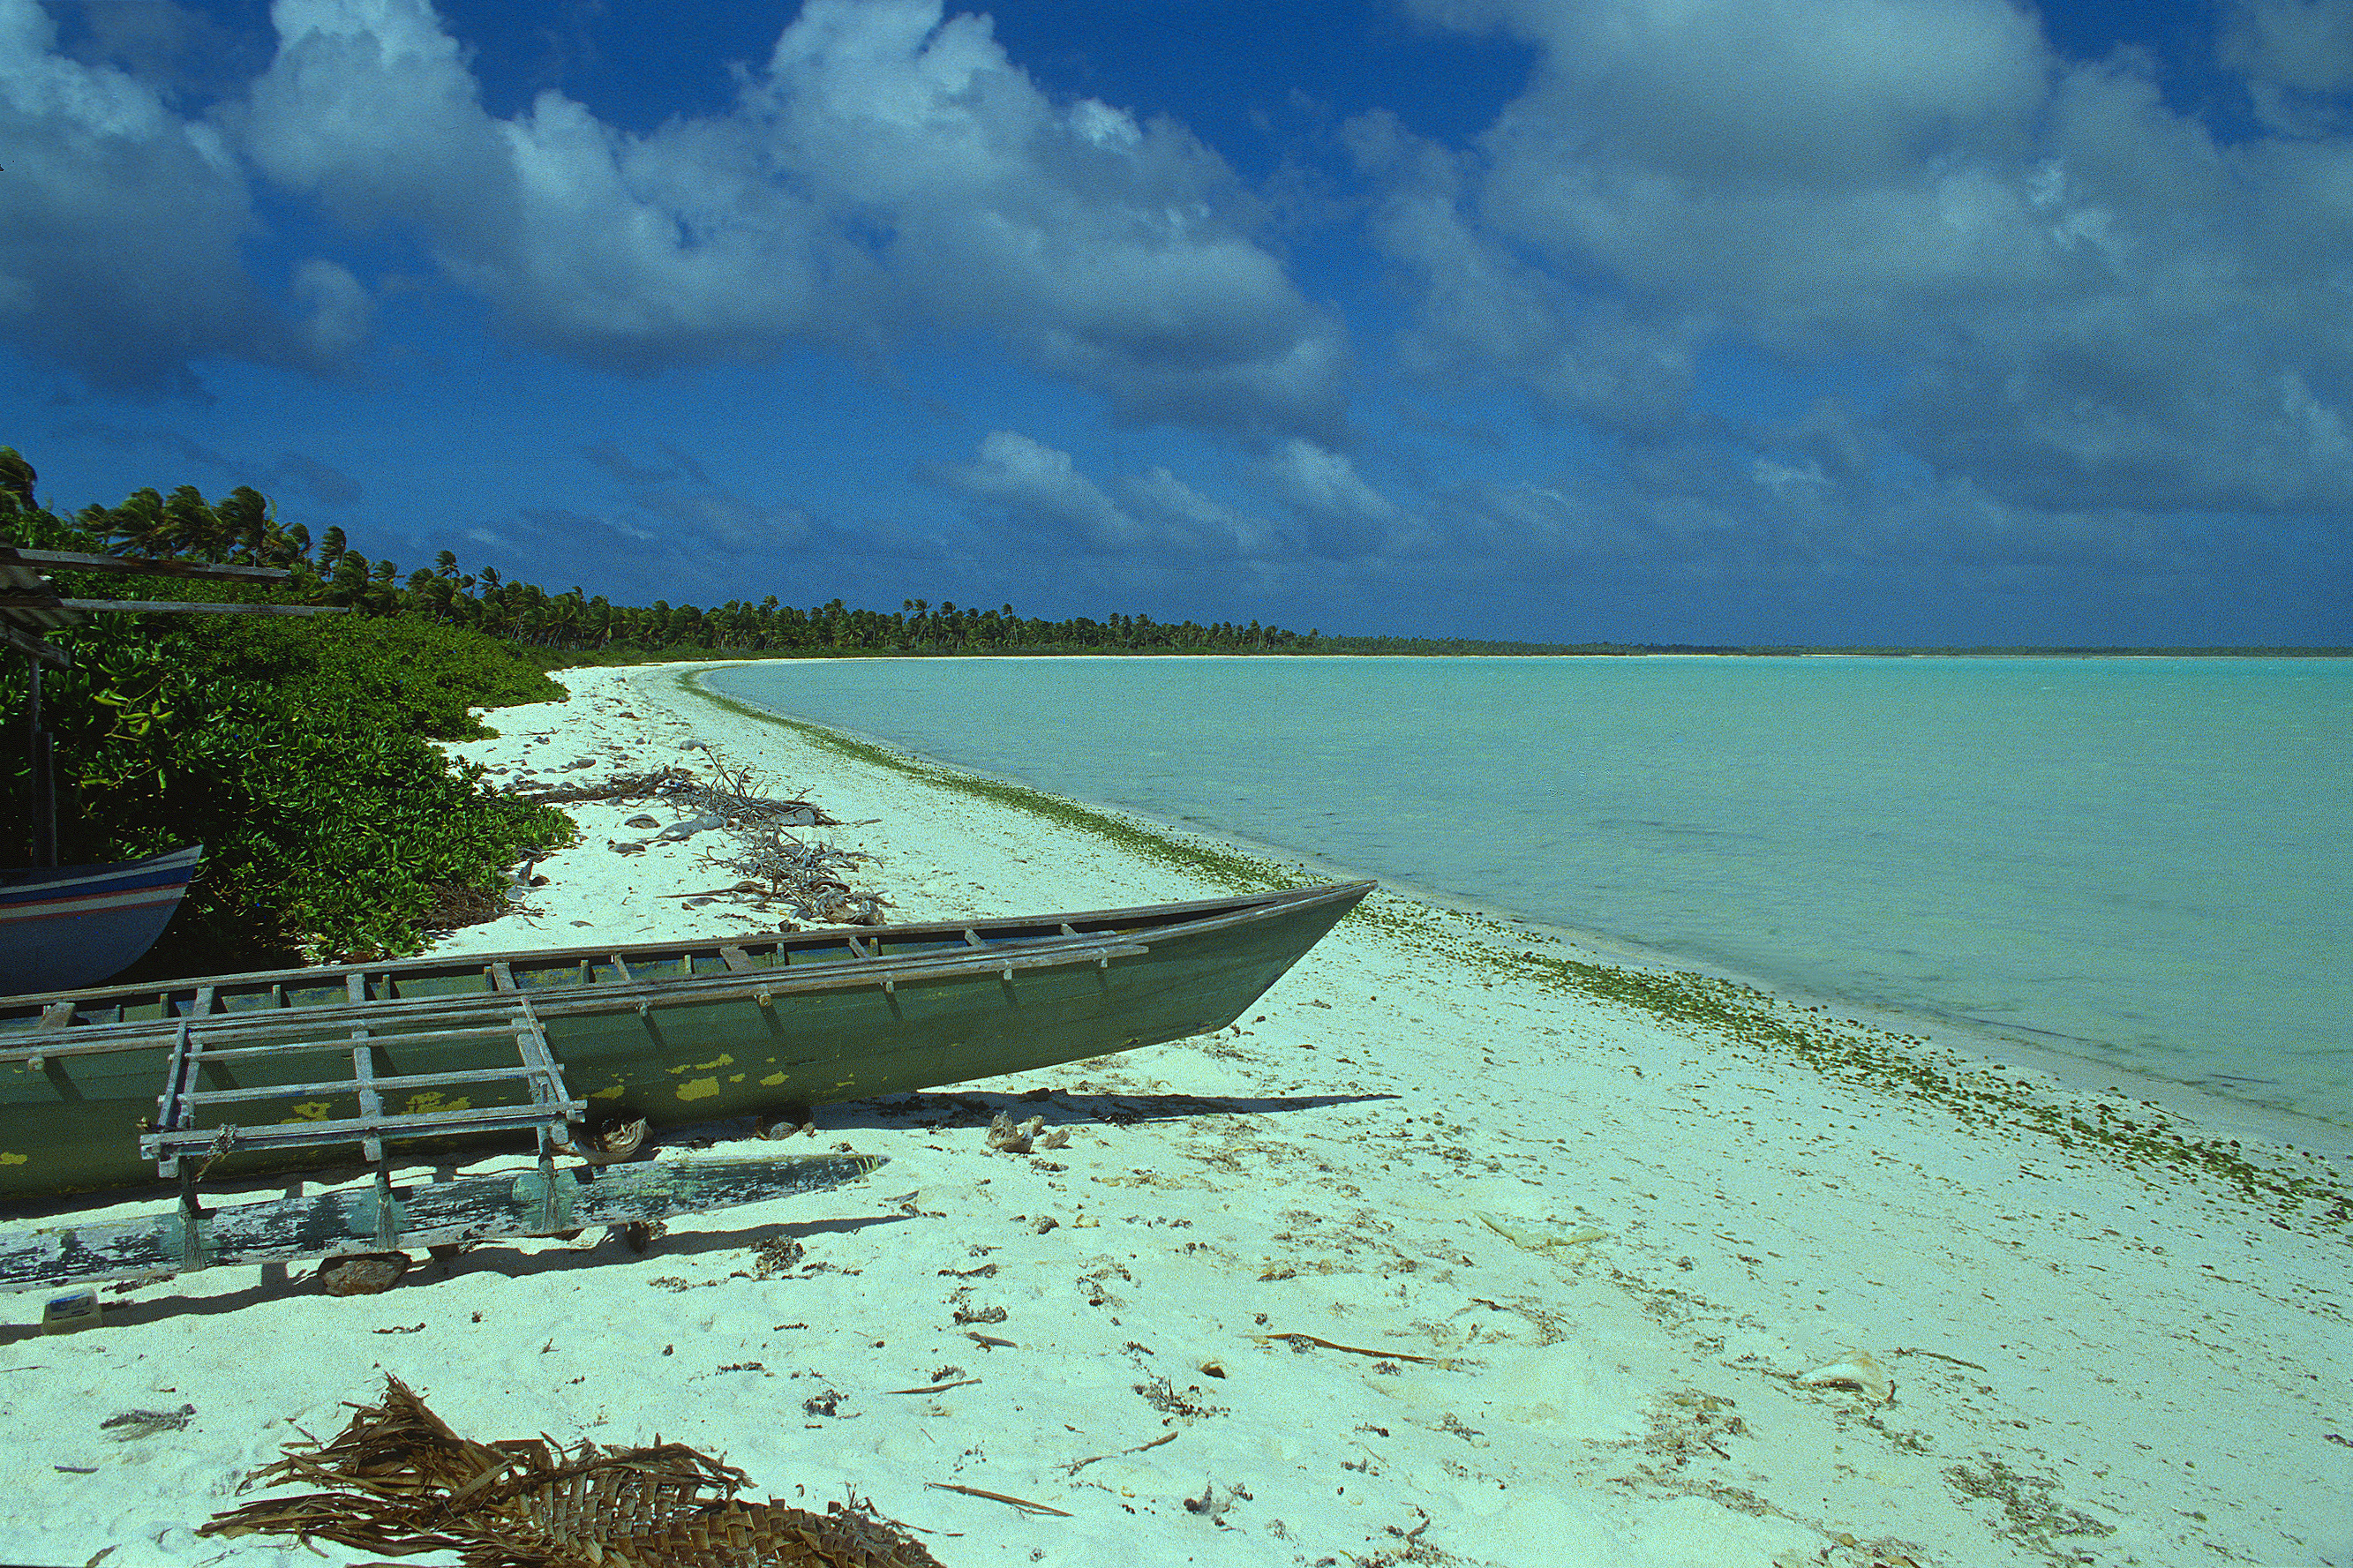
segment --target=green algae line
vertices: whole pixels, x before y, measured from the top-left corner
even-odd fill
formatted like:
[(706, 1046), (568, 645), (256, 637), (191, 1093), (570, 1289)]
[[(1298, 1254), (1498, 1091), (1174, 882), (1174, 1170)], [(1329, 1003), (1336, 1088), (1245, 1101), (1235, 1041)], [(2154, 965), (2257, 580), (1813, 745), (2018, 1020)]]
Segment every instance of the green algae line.
[(1294, 865), (1286, 865), (1208, 843), (1187, 841), (1141, 821), (1018, 784), (971, 773), (805, 721), (778, 714), (710, 689), (700, 682), (701, 671), (688, 671), (678, 676), (678, 687), (740, 716), (789, 730), (814, 746), (857, 762), (907, 776), (942, 790), (1016, 810), (1106, 841), (1148, 862), (1199, 876), (1222, 888), (1238, 892), (1281, 890), (1308, 886), (1323, 879)]

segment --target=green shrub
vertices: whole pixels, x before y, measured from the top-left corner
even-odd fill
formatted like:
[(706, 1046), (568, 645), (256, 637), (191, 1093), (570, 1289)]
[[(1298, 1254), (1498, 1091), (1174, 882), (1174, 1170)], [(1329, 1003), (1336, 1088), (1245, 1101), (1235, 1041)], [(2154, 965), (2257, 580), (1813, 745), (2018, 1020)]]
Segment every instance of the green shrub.
[[(562, 698), (562, 689), (495, 639), (452, 626), (356, 616), (301, 618), (98, 614), (88, 626), (51, 634), (74, 662), (42, 672), (43, 723), (55, 738), (61, 859), (69, 864), (130, 859), (201, 840), (207, 847), (204, 868), (164, 940), (136, 973), (155, 977), (418, 952), (429, 923), (457, 909), (494, 910), (508, 867), (572, 838), (574, 827), (560, 812), (491, 793), (478, 770), (455, 767), (428, 740), (483, 733), (468, 708)], [(30, 846), (14, 825), (29, 821), (30, 760), (26, 742), (26, 659), (0, 658), (0, 795), (11, 829), (0, 857), (21, 865)], [(198, 583), (77, 574), (59, 584), (70, 596), (197, 597)], [(56, 549), (95, 549), (99, 542), (47, 517), (20, 512), (8, 520), (16, 539)]]
[(511, 645), (466, 628), (409, 617), (227, 617), (204, 628), (201, 657), (216, 669), (272, 687), (298, 709), (306, 704), (341, 705), (369, 721), (439, 740), (475, 739), (487, 732), (468, 709), (564, 700), (566, 691)]

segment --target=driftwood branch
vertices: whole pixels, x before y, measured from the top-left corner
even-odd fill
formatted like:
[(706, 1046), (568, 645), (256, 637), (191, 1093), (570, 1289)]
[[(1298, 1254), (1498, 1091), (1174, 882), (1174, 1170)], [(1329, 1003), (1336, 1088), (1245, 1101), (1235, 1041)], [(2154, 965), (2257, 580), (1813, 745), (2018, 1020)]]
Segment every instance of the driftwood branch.
[(1069, 1518), (1073, 1516), (1067, 1511), (1046, 1505), (993, 1491), (955, 1483), (926, 1482), (928, 1487), (1008, 1504), (1028, 1512)]
[(1172, 1430), (1148, 1442), (1128, 1448), (1090, 1457), (1063, 1465), (1066, 1474), (1074, 1475), (1087, 1466), (1108, 1458), (1139, 1453), (1174, 1441), (1181, 1434), (1176, 1430)]
[(842, 826), (839, 821), (805, 797), (770, 795), (753, 769), (732, 766), (715, 752), (706, 752), (710, 766), (705, 773), (677, 765), (585, 784), (513, 788), (508, 793), (532, 802), (558, 805), (593, 801), (660, 800), (683, 815), (659, 837), (678, 839), (716, 829), (733, 841), (728, 850), (704, 853), (700, 864), (740, 878), (733, 886), (675, 895), (692, 898), (749, 897), (782, 907), (795, 921), (812, 925), (880, 925), (892, 902), (881, 892), (853, 885), (872, 856), (797, 837), (790, 829)]

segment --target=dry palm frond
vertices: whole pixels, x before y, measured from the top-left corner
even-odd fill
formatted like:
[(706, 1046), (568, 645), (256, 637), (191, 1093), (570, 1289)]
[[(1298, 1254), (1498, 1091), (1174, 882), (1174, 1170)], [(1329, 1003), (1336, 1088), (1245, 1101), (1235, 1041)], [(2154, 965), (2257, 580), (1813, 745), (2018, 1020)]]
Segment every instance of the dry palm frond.
[(468, 1568), (941, 1568), (934, 1557), (899, 1527), (853, 1502), (816, 1514), (773, 1500), (754, 1504), (735, 1500), (745, 1475), (678, 1443), (625, 1449), (584, 1443), (570, 1454), (543, 1438), (483, 1444), (459, 1437), (396, 1377), (388, 1376), (384, 1401), (356, 1413), (343, 1433), (325, 1445), (288, 1445), (280, 1462), (252, 1474), (246, 1484), (308, 1483), (331, 1489), (253, 1502), (214, 1517), (201, 1534), (289, 1533), (395, 1555), (446, 1550), (459, 1552)]
[(707, 777), (676, 764), (638, 773), (617, 774), (597, 783), (543, 786), (534, 783), (511, 786), (510, 792), (521, 798), (547, 805), (660, 797), (691, 816), (713, 815), (728, 823), (772, 821), (798, 826), (839, 826), (837, 821), (814, 804), (803, 798), (782, 799), (757, 795), (757, 775), (749, 768), (732, 768), (715, 752), (707, 752), (712, 773)]
[[(668, 838), (719, 827), (736, 841), (732, 853), (704, 855), (702, 864), (759, 881), (696, 896), (720, 897), (748, 893), (783, 904), (799, 921), (814, 924), (876, 926), (892, 902), (878, 892), (854, 889), (849, 880), (872, 856), (797, 838), (787, 828), (842, 826), (807, 799), (770, 797), (756, 793), (762, 786), (754, 770), (731, 766), (717, 752), (705, 750), (711, 770), (704, 775), (677, 765), (611, 779), (601, 784), (517, 788), (512, 793), (534, 802), (555, 803), (659, 797), (687, 816), (661, 836)], [(501, 901), (484, 914), (466, 914), (452, 924), (508, 911)]]

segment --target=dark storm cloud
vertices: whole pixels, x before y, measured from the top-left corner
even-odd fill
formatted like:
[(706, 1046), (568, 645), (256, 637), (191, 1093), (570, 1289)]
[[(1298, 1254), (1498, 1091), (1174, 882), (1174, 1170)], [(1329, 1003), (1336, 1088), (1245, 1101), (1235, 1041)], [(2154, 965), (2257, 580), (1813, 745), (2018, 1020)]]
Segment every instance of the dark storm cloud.
[(287, 453), (269, 467), (269, 479), (299, 485), (319, 504), (331, 507), (350, 507), (365, 496), (365, 488), (353, 477), (332, 466), (303, 455)]
[(675, 468), (642, 467), (634, 462), (614, 442), (607, 441), (578, 447), (580, 454), (614, 479), (627, 484), (652, 484), (667, 479), (676, 472)]
[(700, 461), (667, 442), (656, 443), (668, 463), (658, 467), (637, 460), (612, 441), (579, 447), (580, 453), (617, 482), (626, 499), (626, 511), (598, 524), (637, 542), (667, 541), (671, 547), (715, 552), (742, 552), (756, 557), (759, 552), (800, 542), (810, 534), (810, 520), (801, 509), (786, 500), (748, 499), (712, 480)]

